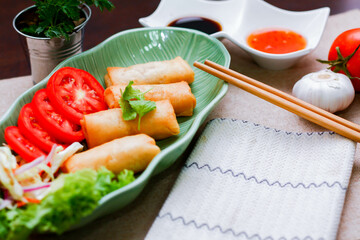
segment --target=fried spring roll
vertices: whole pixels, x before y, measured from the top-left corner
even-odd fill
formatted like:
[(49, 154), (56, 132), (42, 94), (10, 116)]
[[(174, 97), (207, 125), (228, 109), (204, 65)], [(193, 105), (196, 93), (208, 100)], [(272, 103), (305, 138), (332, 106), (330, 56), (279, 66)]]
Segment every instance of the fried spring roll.
[(189, 64), (184, 60), (180, 57), (175, 57), (177, 58), (171, 60), (163, 61), (150, 62), (142, 64), (138, 64), (128, 67), (108, 67), (107, 69), (108, 73), (105, 77), (105, 83), (107, 87), (114, 85), (121, 84), (127, 84), (131, 81), (134, 81), (134, 84), (164, 84), (185, 81), (191, 84), (194, 80), (194, 73)]
[(156, 102), (156, 109), (144, 115), (141, 119), (140, 130), (138, 128), (138, 118), (130, 121), (125, 121), (122, 116), (122, 112), (121, 108), (116, 108), (85, 115), (81, 121), (81, 125), (89, 148), (91, 148), (120, 137), (142, 133), (146, 134), (156, 139), (162, 139), (179, 134), (180, 130), (173, 108), (168, 99)]
[(138, 134), (140, 135), (129, 136), (117, 139), (80, 153), (76, 154), (71, 157), (63, 164), (62, 169), (63, 172), (74, 172), (81, 169), (88, 168), (96, 170), (103, 166), (109, 170), (117, 174), (126, 169), (134, 171), (136, 173), (144, 170), (154, 157), (160, 152), (160, 148), (155, 143), (154, 139), (144, 134)]
[[(172, 105), (177, 116), (192, 116), (194, 107), (196, 106), (196, 99), (194, 95), (193, 95), (189, 86), (186, 82), (181, 82), (177, 83), (166, 84), (146, 85), (133, 85), (132, 87), (143, 92), (149, 91), (145, 95), (145, 100), (157, 101), (164, 100), (168, 99)], [(119, 101), (121, 97), (121, 90), (123, 93), (127, 85), (115, 85), (106, 89), (104, 94), (105, 98), (105, 101), (110, 108), (120, 108)]]

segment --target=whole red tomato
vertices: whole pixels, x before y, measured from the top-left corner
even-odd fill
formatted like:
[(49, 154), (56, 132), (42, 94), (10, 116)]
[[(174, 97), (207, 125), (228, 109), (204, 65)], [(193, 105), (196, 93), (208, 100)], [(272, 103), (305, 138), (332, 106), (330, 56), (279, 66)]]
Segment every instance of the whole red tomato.
[(357, 50), (360, 45), (360, 27), (355, 29), (347, 30), (339, 35), (334, 41), (330, 49), (327, 63), (331, 65), (333, 71), (343, 73), (347, 75), (351, 80), (354, 87), (355, 91), (360, 91), (360, 49), (358, 52)]

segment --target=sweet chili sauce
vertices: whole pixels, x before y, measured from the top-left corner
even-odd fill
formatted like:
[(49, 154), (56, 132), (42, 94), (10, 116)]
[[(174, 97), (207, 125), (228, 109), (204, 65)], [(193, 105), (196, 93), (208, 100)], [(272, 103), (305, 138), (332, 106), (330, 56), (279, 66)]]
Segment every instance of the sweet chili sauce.
[(169, 23), (168, 26), (181, 27), (185, 28), (189, 28), (201, 31), (208, 34), (211, 34), (222, 30), (222, 26), (217, 22), (213, 20), (207, 18), (194, 16), (195, 17), (185, 17), (177, 19)]
[(304, 49), (307, 43), (305, 38), (301, 35), (291, 30), (283, 29), (261, 29), (263, 30), (258, 30), (250, 34), (247, 39), (247, 42), (249, 46), (257, 50), (268, 53), (277, 54), (281, 54), (293, 52)]

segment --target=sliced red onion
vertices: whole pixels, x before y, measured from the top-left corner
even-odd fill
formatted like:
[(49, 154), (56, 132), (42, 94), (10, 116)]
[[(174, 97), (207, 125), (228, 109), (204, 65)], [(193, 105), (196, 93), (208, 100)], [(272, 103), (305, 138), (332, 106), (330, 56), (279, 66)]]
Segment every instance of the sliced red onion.
[(23, 191), (25, 192), (29, 192), (38, 190), (43, 188), (47, 188), (51, 186), (51, 184), (49, 183), (40, 185), (37, 186), (23, 187)]
[(9, 199), (9, 197), (11, 197), (9, 193), (8, 189), (4, 188), (0, 189), (3, 191), (3, 195), (5, 200)]
[(45, 157), (43, 156), (41, 156), (37, 158), (31, 162), (23, 165), (14, 171), (14, 174), (17, 175), (22, 173), (32, 168), (45, 161)]
[(52, 148), (47, 157), (45, 161), (45, 164), (48, 164), (50, 162), (54, 155), (56, 151), (57, 145), (55, 144), (53, 144)]

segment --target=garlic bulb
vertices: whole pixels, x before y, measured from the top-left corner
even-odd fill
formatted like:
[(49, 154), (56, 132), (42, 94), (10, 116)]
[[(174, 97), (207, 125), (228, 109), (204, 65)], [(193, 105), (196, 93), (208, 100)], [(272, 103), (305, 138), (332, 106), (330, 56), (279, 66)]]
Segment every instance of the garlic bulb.
[(349, 78), (345, 74), (335, 73), (328, 69), (308, 74), (303, 77), (294, 85), (293, 90), (293, 95), (296, 97), (332, 113), (343, 110), (349, 106), (352, 102), (355, 96), (355, 91), (351, 82)]

